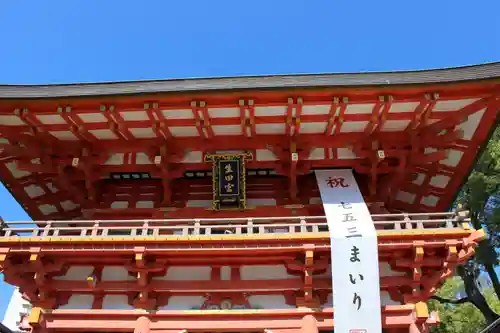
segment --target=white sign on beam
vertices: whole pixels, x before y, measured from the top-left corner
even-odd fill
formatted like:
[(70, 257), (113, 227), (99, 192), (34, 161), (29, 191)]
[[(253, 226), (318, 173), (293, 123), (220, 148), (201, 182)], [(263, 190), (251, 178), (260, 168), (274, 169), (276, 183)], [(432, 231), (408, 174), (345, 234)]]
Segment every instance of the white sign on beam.
[(336, 170), (319, 170), (315, 172), (331, 238), (331, 261), (334, 313), (334, 326), (335, 333), (382, 333), (378, 251), (377, 236), (371, 216), (351, 170), (345, 169)]

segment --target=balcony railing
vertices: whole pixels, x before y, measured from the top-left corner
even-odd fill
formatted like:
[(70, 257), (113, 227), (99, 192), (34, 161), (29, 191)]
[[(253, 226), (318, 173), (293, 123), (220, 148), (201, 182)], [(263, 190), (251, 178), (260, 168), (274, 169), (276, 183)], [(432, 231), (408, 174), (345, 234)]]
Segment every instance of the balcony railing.
[[(230, 237), (232, 235), (257, 235), (310, 233), (327, 232), (328, 228), (325, 216), (303, 216), (301, 217), (232, 218), (218, 219), (214, 218), (198, 219), (164, 219), (134, 220), (90, 220), (15, 222), (4, 222), (0, 229), (0, 238), (9, 237), (117, 237), (158, 236), (176, 235), (180, 236), (209, 235), (217, 235)], [(397, 232), (414, 230), (453, 229), (462, 230), (468, 223), (467, 212), (448, 212), (444, 213), (388, 214), (373, 214), (372, 218), (377, 230), (389, 232)]]

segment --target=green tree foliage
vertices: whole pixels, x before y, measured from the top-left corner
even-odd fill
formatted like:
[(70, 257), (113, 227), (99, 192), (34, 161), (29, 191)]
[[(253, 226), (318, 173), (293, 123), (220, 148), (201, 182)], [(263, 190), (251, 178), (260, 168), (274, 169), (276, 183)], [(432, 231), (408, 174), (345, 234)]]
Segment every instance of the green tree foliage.
[(499, 264), (500, 234), (500, 127), (497, 127), (494, 131), (486, 148), (480, 156), (469, 177), (456, 200), (470, 210), (472, 224), (476, 229), (485, 228), (488, 234), (488, 239), (481, 242), (476, 250), (475, 260), (489, 275), (498, 298), (500, 298), (500, 283), (494, 267)]
[[(475, 257), (457, 269), (458, 276), (445, 283), (433, 300), (429, 302), (430, 308), (439, 311), (442, 324), (433, 331), (437, 333), (475, 333), (499, 317), (500, 311), (500, 283), (495, 268), (499, 264), (500, 242), (500, 127), (496, 127), (485, 149), (481, 154), (457, 198), (457, 202), (470, 211), (471, 222), (476, 229), (484, 228), (487, 232), (488, 237), (477, 246)], [(482, 271), (487, 272), (492, 282), (493, 288), (484, 291), (479, 289), (476, 280)], [(462, 298), (457, 299), (458, 290), (462, 290)]]
[[(429, 306), (430, 310), (439, 312), (439, 316), (441, 321), (441, 325), (431, 329), (432, 333), (476, 333), (486, 326), (486, 321), (484, 316), (472, 303), (468, 302), (458, 304), (444, 303), (434, 300), (429, 300)], [(463, 282), (458, 276), (447, 281), (437, 294), (444, 299), (456, 299), (459, 292), (463, 292), (464, 287)], [(500, 314), (500, 302), (491, 288), (485, 290), (483, 294), (490, 307), (496, 312)]]

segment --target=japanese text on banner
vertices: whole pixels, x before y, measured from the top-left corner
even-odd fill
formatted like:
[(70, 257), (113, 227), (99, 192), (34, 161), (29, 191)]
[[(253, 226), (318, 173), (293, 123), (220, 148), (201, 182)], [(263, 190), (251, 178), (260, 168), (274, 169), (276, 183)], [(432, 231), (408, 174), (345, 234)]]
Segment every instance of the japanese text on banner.
[(332, 273), (333, 297), (335, 313), (335, 331), (341, 333), (381, 333), (381, 316), (378, 261), (378, 251), (376, 233), (371, 217), (351, 170), (316, 170), (316, 176), (331, 237)]

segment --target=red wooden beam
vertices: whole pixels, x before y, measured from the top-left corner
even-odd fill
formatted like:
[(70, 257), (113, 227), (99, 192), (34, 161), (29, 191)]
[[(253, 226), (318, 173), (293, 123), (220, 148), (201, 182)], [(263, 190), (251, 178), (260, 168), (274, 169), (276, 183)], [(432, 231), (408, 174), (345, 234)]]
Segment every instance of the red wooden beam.
[(100, 110), (105, 118), (106, 118), (108, 122), (107, 125), (110, 130), (119, 138), (121, 138), (125, 140), (130, 141), (134, 140), (136, 138), (132, 134), (127, 127), (127, 124), (120, 113), (116, 109), (115, 105), (107, 105), (103, 104), (100, 106)]
[[(151, 280), (146, 289), (151, 291), (183, 294), (201, 294), (213, 292), (262, 292), (271, 291), (300, 290), (304, 288), (304, 281), (298, 279), (265, 280), (217, 280), (219, 281), (211, 280), (202, 281), (192, 280)], [(95, 287), (88, 284), (87, 281), (53, 280), (47, 281), (46, 287), (59, 292), (69, 291), (74, 293), (98, 291), (102, 292), (111, 291), (117, 291), (124, 292), (141, 290), (136, 281), (98, 281)], [(380, 285), (383, 290), (392, 287), (396, 287), (404, 285), (412, 286), (416, 283), (409, 277), (397, 276), (381, 277)], [(331, 289), (331, 278), (315, 278), (313, 284), (313, 288), (317, 290)]]
[[(99, 109), (99, 104), (113, 104), (120, 108), (136, 109), (142, 110), (144, 101), (153, 99), (174, 109), (184, 108), (192, 99), (205, 100), (213, 106), (223, 107), (236, 104), (238, 98), (249, 97), (250, 91), (202, 91), (186, 93), (138, 95), (134, 96), (94, 96), (71, 98), (21, 100), (5, 100), (0, 111), (8, 112), (15, 108), (22, 106), (27, 107), (40, 113), (52, 113), (58, 106), (67, 104), (71, 105), (80, 112), (92, 113)], [(495, 81), (485, 82), (464, 82), (452, 84), (432, 84), (392, 87), (391, 92), (396, 100), (413, 101), (417, 100), (428, 91), (439, 91), (441, 96), (446, 99), (471, 98), (481, 95), (487, 95), (494, 91), (497, 83)], [(299, 94), (308, 102), (315, 103), (330, 103), (332, 95), (339, 95), (348, 96), (352, 101), (369, 103), (378, 97), (387, 87), (373, 86), (375, 87), (345, 87), (306, 89), (294, 89), (294, 93)], [(285, 101), (291, 90), (284, 89), (280, 90), (251, 91), (258, 105), (278, 103)]]
[[(456, 196), (456, 192), (464, 181), (464, 177), (468, 174), (471, 167), (476, 156), (479, 145), (475, 147), (471, 144), (470, 151), (465, 152), (455, 169), (456, 171), (447, 187), (448, 190), (444, 196), (440, 198), (440, 200), (437, 205), (437, 208), (442, 210), (447, 209), (450, 204), (450, 201)], [(500, 100), (497, 100), (488, 106), (483, 117), (483, 121), (479, 125), (474, 134), (471, 141), (475, 143), (485, 142), (490, 131), (498, 120), (498, 108), (500, 104)], [(451, 189), (457, 189), (454, 191)]]
[(434, 123), (426, 126), (421, 129), (420, 134), (423, 135), (436, 135), (443, 130), (448, 128), (452, 128), (465, 120), (469, 116), (485, 107), (490, 103), (495, 100), (495, 97), (489, 97), (487, 98), (480, 99), (464, 107), (456, 114), (451, 117), (448, 117)]
[[(40, 322), (34, 325), (39, 329), (63, 330), (69, 327), (76, 332), (93, 331), (103, 331), (110, 330), (111, 325), (120, 332), (129, 332), (136, 329), (139, 317), (149, 318), (150, 328), (159, 333), (175, 333), (184, 330), (194, 332), (202, 331), (225, 332), (239, 331), (248, 332), (269, 330), (278, 333), (291, 333), (303, 329), (305, 321), (311, 318), (316, 322), (318, 330), (332, 330), (334, 326), (334, 312), (332, 308), (325, 308), (320, 311), (302, 308), (283, 310), (245, 310), (211, 311), (207, 310), (193, 311), (155, 311), (154, 316), (131, 310), (54, 310), (43, 313)], [(382, 307), (382, 324), (383, 328), (408, 329), (415, 324), (416, 310), (415, 305), (388, 306)], [(427, 325), (436, 325), (439, 321), (435, 316), (431, 318), (422, 318), (427, 321)]]
[(405, 130), (406, 132), (411, 133), (421, 127), (426, 123), (429, 118), (436, 103), (437, 94), (425, 94), (423, 99), (422, 99), (417, 107), (414, 112), (414, 115), (411, 121)]

